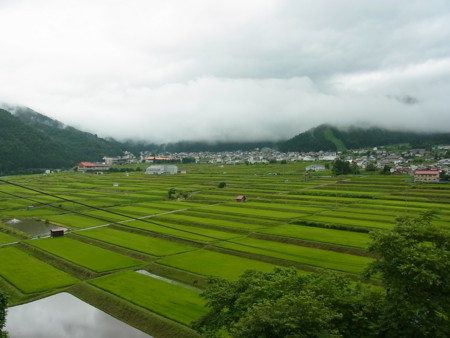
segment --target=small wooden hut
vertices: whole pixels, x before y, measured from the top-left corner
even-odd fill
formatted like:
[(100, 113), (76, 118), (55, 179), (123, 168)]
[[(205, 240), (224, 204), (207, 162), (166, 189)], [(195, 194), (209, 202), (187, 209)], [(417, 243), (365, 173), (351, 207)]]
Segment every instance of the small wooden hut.
[(58, 229), (51, 229), (50, 232), (50, 236), (53, 237), (60, 237), (64, 236), (65, 229), (61, 228), (56, 228)]
[(236, 202), (245, 202), (247, 198), (246, 197), (245, 195), (238, 195), (236, 198)]

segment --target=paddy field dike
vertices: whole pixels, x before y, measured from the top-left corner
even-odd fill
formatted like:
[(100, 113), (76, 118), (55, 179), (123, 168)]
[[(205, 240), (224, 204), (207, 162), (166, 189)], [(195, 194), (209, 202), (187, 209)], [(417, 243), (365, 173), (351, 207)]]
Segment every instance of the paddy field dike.
[[(371, 231), (393, 227), (398, 216), (417, 215), (433, 208), (439, 218), (433, 223), (446, 228), (450, 228), (450, 184), (420, 183), (411, 181), (412, 176), (367, 174), (332, 177), (328, 171), (317, 172), (305, 180), (305, 163), (223, 166), (215, 164), (178, 165), (185, 174), (167, 175), (144, 175), (142, 170), (94, 175), (70, 172), (41, 175), (1, 177), (9, 183), (0, 182), (0, 288), (8, 293), (11, 305), (21, 304), (64, 291), (155, 337), (196, 337), (190, 323), (206, 313), (205, 303), (200, 294), (206, 285), (206, 278), (211, 274), (235, 281), (247, 269), (270, 271), (276, 266), (294, 267), (302, 273), (313, 273), (322, 269), (330, 269), (346, 275), (358, 282), (379, 284), (378, 279), (362, 280), (362, 271), (374, 258), (367, 250)], [(64, 237), (33, 236), (12, 227), (8, 222), (15, 220), (25, 221), (30, 219), (39, 220), (45, 224), (67, 228)], [(238, 195), (245, 195), (246, 202), (236, 202)]]

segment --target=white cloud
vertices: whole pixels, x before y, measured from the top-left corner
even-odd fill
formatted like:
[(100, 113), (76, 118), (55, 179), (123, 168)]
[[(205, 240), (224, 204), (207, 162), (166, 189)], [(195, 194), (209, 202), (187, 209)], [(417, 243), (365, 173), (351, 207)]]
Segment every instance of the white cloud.
[(122, 138), (137, 137), (157, 142), (196, 139), (242, 140), (287, 138), (316, 125), (327, 122), (343, 124), (362, 121), (394, 127), (448, 130), (450, 47), (450, 4), (443, 0), (412, 2), (406, 0), (367, 2), (352, 0), (337, 1), (276, 0), (220, 1), (198, 0), (193, 1), (103, 0), (87, 1), (21, 0), (17, 1), (0, 1), (0, 76), (0, 100), (21, 104), (64, 122), (101, 135)]

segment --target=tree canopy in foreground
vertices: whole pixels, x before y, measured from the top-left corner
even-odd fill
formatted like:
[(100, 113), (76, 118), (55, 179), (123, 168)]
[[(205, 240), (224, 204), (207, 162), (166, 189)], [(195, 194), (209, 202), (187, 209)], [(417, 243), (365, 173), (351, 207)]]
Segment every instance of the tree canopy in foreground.
[(450, 307), (450, 258), (449, 254), (450, 232), (431, 225), (432, 213), (426, 213), (418, 217), (400, 217), (392, 230), (373, 232), (370, 250), (379, 257), (367, 268), (366, 275), (378, 274), (387, 290), (351, 282), (347, 277), (327, 270), (316, 274), (302, 275), (292, 268), (276, 268), (270, 273), (247, 271), (236, 282), (210, 276), (208, 288), (202, 294), (210, 311), (194, 323), (194, 327), (205, 336), (212, 337), (319, 337), (450, 337), (449, 311)]
[(8, 303), (8, 299), (5, 293), (1, 290), (0, 291), (0, 337), (6, 337), (6, 332), (5, 334), (2, 330), (5, 324), (6, 319), (7, 307)]

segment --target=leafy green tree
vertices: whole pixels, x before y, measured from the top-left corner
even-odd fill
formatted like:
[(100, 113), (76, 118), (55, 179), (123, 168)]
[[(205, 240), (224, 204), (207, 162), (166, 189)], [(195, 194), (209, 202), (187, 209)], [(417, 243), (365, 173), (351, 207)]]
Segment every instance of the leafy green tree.
[(352, 163), (350, 167), (350, 172), (355, 175), (356, 175), (360, 173), (358, 165), (356, 163)]
[(417, 217), (406, 216), (398, 218), (397, 223), (393, 229), (385, 231), (379, 231), (372, 233), (372, 243), (369, 248), (370, 252), (377, 254), (379, 258), (371, 264), (367, 271), (368, 275), (379, 273), (386, 288), (387, 293), (379, 328), (379, 335), (385, 337), (450, 337), (450, 322), (449, 318), (450, 306), (450, 231), (432, 225), (433, 213), (427, 212)]
[(183, 164), (192, 163), (196, 163), (196, 159), (192, 157), (184, 157), (183, 159), (182, 157), (182, 162)]
[(332, 171), (333, 175), (337, 176), (340, 175), (346, 175), (352, 172), (352, 170), (349, 162), (338, 159), (334, 161), (333, 164), (331, 171)]
[(193, 325), (205, 336), (214, 337), (221, 334), (236, 337), (265, 337), (269, 338), (284, 337), (370, 337), (378, 317), (382, 297), (381, 293), (367, 287), (353, 284), (346, 278), (335, 273), (328, 272), (306, 275), (299, 275), (295, 269), (275, 268), (272, 272), (266, 273), (254, 271), (246, 271), (239, 280), (232, 282), (216, 277), (210, 277), (208, 288), (203, 292), (202, 296), (207, 299), (207, 306), (211, 310)]
[(368, 171), (373, 172), (377, 170), (376, 164), (373, 162), (369, 162), (366, 167), (365, 170)]
[(440, 179), (446, 181), (448, 181), (450, 179), (450, 175), (444, 170), (443, 169), (440, 173)]
[(7, 308), (8, 302), (8, 298), (6, 294), (2, 291), (0, 289), (0, 337), (6, 337), (6, 334), (2, 331), (4, 327), (6, 319)]
[(177, 190), (174, 188), (170, 188), (168, 191), (168, 198), (172, 200), (172, 199), (176, 199), (177, 197)]
[(391, 170), (390, 172), (391, 167), (388, 165), (384, 165), (383, 169), (379, 172), (384, 175), (389, 175), (391, 174)]

